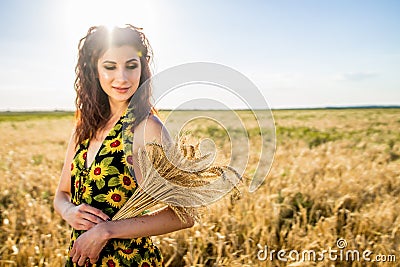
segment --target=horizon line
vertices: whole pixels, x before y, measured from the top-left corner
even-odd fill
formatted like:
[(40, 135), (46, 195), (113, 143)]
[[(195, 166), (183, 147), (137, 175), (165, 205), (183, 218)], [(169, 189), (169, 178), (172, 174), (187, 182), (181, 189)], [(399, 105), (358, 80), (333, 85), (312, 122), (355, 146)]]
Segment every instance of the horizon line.
[[(260, 110), (304, 110), (327, 109), (395, 109), (400, 108), (400, 105), (344, 105), (340, 106), (321, 106), (299, 107), (282, 107), (265, 109), (261, 108), (247, 109), (240, 108), (234, 109), (201, 109), (197, 108), (189, 109), (182, 109), (160, 108), (156, 110), (163, 111), (170, 111), (174, 110), (181, 111), (205, 111), (209, 110), (218, 111), (224, 111), (233, 110), (237, 111)], [(53, 109), (0, 109), (0, 113), (19, 113), (26, 112), (30, 113), (51, 112), (75, 112), (75, 110), (69, 109), (61, 109), (55, 108)]]

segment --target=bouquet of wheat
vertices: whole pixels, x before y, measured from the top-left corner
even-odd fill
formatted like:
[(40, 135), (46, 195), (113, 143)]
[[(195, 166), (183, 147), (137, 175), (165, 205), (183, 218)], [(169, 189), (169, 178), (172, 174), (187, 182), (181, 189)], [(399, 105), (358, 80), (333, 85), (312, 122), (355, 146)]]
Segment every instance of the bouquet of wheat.
[(242, 177), (236, 170), (229, 166), (212, 166), (211, 152), (205, 155), (201, 155), (198, 144), (195, 146), (186, 144), (185, 139), (181, 139), (181, 141), (167, 145), (161, 145), (155, 142), (146, 144), (145, 149), (139, 150), (138, 155), (139, 164), (143, 179), (138, 182), (139, 187), (118, 212), (114, 215), (113, 220), (118, 220), (140, 216), (143, 212), (160, 204), (168, 205), (178, 216), (184, 222), (187, 214), (196, 220), (199, 220), (198, 207), (204, 207), (217, 200), (232, 190), (237, 194), (239, 192), (237, 186)]

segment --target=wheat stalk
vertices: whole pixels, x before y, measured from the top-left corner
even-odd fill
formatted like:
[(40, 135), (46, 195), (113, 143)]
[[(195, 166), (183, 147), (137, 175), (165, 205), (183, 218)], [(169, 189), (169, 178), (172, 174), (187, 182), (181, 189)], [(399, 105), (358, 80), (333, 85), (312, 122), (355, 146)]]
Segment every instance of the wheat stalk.
[(147, 143), (144, 149), (140, 149), (138, 155), (139, 164), (143, 179), (138, 181), (139, 185), (137, 189), (120, 210), (114, 215), (113, 220), (117, 220), (135, 217), (139, 216), (145, 211), (161, 203), (169, 206), (183, 222), (187, 214), (197, 220), (199, 219), (197, 209), (214, 202), (233, 189), (238, 192), (237, 185), (241, 178), (240, 174), (236, 170), (229, 166), (211, 166), (210, 154), (195, 156), (200, 153), (198, 146), (186, 145), (184, 140), (181, 139), (181, 145), (177, 143), (163, 146), (155, 142)]

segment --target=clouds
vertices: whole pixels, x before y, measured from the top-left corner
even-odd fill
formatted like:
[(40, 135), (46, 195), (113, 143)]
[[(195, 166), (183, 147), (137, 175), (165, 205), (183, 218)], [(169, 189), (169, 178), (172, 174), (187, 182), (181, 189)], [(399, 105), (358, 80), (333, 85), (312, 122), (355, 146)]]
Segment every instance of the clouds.
[(352, 72), (344, 73), (337, 75), (336, 80), (340, 81), (344, 81), (357, 82), (363, 81), (378, 77), (379, 75), (379, 73), (375, 72), (366, 71), (363, 71), (359, 72)]

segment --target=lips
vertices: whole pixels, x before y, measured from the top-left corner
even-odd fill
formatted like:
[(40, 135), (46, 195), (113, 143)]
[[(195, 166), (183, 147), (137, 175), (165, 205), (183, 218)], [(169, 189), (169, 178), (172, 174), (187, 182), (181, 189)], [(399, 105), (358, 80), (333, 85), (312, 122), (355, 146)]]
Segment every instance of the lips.
[(130, 88), (131, 87), (113, 87), (115, 86), (111, 87), (118, 92), (120, 93), (124, 93), (128, 91)]

